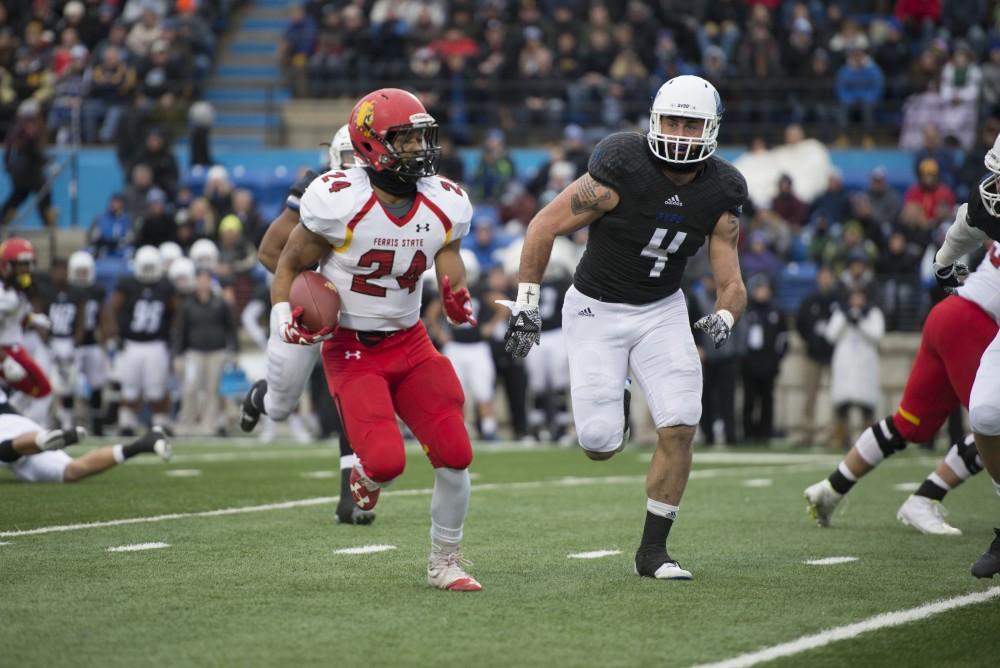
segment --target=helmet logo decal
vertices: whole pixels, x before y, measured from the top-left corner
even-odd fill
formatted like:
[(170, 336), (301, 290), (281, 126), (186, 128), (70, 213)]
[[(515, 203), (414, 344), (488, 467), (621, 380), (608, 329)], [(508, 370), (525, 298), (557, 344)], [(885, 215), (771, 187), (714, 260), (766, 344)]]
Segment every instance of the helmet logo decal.
[(355, 124), (360, 133), (367, 138), (371, 138), (373, 135), (370, 128), (373, 120), (374, 112), (374, 101), (370, 100), (365, 100), (359, 106), (355, 119)]

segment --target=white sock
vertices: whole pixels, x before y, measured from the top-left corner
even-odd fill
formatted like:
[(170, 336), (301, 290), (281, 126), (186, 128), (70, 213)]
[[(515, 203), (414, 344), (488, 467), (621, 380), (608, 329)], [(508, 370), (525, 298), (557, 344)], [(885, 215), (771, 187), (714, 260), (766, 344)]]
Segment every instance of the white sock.
[[(867, 463), (873, 467), (877, 467), (883, 460), (885, 456), (878, 444), (873, 429), (882, 429), (882, 423), (879, 422), (864, 430), (855, 443), (854, 448), (858, 453)], [(889, 433), (886, 438), (891, 437)]]
[(672, 520), (676, 519), (679, 507), (647, 498), (647, 503), (646, 505), (647, 511), (655, 515), (667, 518)]
[(846, 478), (852, 482), (856, 482), (858, 477), (854, 475), (843, 460), (838, 466), (838, 471)]
[(123, 445), (119, 444), (113, 445), (113, 455), (114, 459), (117, 464), (121, 464), (125, 462), (125, 458), (123, 450)]
[(488, 436), (496, 434), (497, 428), (497, 420), (493, 417), (485, 417), (481, 419), (481, 427), (483, 434)]
[(350, 455), (342, 455), (340, 458), (340, 470), (354, 468), (359, 461), (355, 453)]
[(431, 504), (431, 517), (432, 521), (430, 534), (432, 546), (455, 549), (462, 540), (464, 520), (467, 513), (471, 491), (471, 482), (467, 468), (459, 470), (441, 467), (435, 469), (435, 484)]
[(927, 479), (928, 480), (939, 487), (949, 492), (952, 489), (950, 485), (941, 478), (936, 472), (932, 472)]

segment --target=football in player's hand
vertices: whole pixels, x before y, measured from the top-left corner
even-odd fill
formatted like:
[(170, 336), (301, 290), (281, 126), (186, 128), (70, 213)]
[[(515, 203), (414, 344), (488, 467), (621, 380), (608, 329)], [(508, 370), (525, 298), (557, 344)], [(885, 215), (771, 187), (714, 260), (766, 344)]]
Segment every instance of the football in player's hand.
[(311, 332), (317, 332), (328, 327), (334, 327), (338, 324), (341, 300), (338, 291), (332, 282), (320, 273), (310, 271), (306, 271), (299, 274), (292, 283), (289, 299), (290, 305), (294, 311), (296, 307), (301, 307), (303, 311), (301, 318), (302, 325)]

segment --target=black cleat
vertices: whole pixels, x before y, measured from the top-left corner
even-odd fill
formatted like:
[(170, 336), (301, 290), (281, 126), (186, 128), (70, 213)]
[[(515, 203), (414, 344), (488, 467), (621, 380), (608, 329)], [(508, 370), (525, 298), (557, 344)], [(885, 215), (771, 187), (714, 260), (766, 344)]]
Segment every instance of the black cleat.
[(640, 548), (637, 552), (635, 558), (635, 573), (640, 576), (658, 579), (677, 580), (692, 580), (692, 574), (682, 568), (677, 561), (671, 559), (665, 549), (647, 551)]
[(251, 432), (256, 426), (263, 411), (263, 398), (267, 391), (267, 380), (261, 379), (254, 383), (245, 396), (241, 406), (240, 421), (240, 427), (243, 432)]
[(365, 525), (369, 525), (373, 523), (376, 517), (376, 513), (371, 510), (363, 510), (356, 505), (349, 497), (346, 501), (341, 501), (338, 505), (335, 515), (337, 524)]
[(971, 568), (971, 574), (978, 578), (991, 578), (1000, 572), (1000, 529), (994, 529), (996, 536), (990, 546), (974, 563)]

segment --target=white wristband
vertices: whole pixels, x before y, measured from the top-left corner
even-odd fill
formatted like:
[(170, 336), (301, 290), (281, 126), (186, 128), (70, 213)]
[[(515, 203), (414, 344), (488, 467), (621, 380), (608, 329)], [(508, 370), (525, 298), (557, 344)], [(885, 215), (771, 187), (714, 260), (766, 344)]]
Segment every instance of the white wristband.
[(530, 306), (538, 306), (540, 291), (540, 285), (536, 283), (519, 283), (516, 301), (519, 304), (527, 304)]
[(725, 309), (720, 309), (717, 313), (730, 329), (733, 327), (735, 321), (734, 317), (731, 312)]

